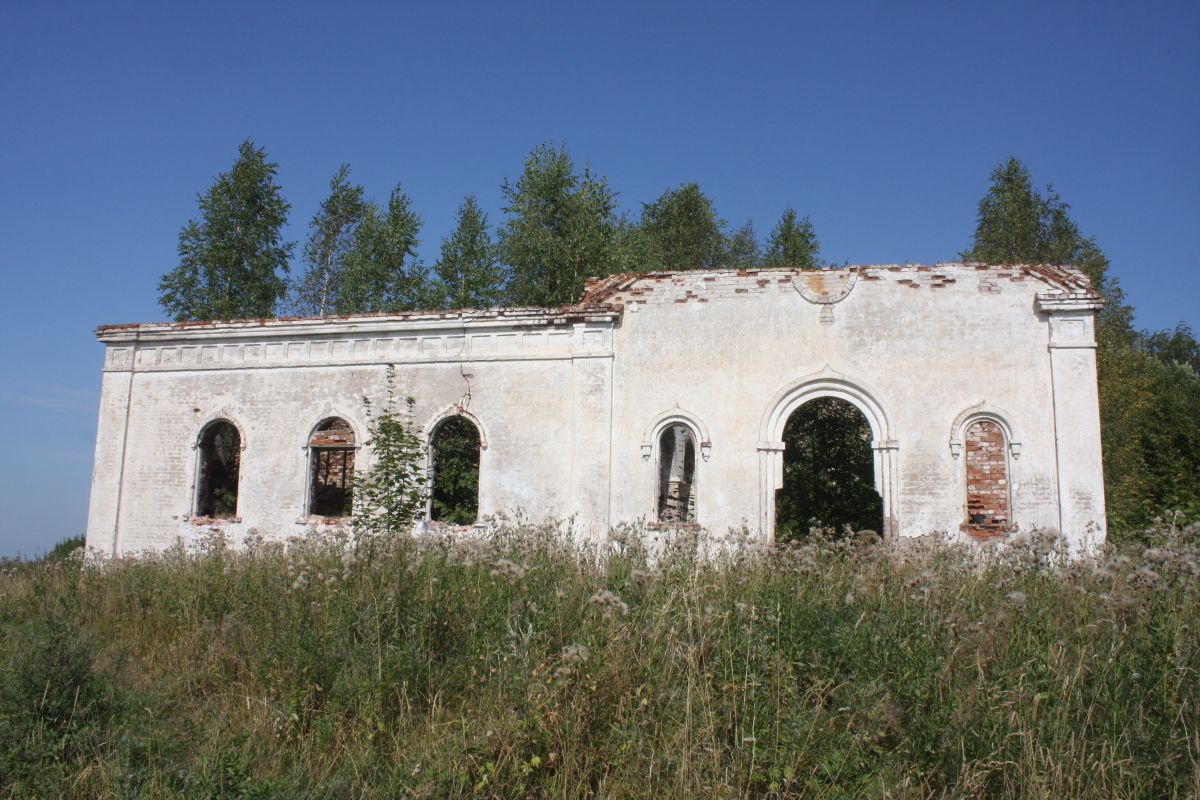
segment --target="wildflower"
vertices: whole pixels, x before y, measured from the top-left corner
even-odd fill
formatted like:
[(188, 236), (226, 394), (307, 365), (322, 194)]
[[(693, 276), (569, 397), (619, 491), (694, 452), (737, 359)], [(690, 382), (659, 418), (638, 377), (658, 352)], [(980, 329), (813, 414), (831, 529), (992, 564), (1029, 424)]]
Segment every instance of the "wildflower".
[(495, 561), (492, 569), (489, 574), (494, 577), (508, 577), (520, 581), (524, 576), (526, 571), (524, 567), (508, 559), (502, 558)]
[(1143, 586), (1147, 588), (1152, 587), (1156, 584), (1159, 579), (1159, 574), (1148, 566), (1143, 566), (1126, 576), (1126, 581), (1132, 585)]
[(562, 657), (563, 661), (569, 664), (578, 664), (587, 660), (589, 652), (587, 647), (582, 644), (576, 643), (564, 647), (562, 651)]
[(1007, 595), (1007, 599), (1015, 605), (1020, 605), (1024, 603), (1026, 599), (1026, 595), (1020, 591), (1013, 591)]
[(598, 592), (589, 599), (589, 602), (600, 607), (606, 616), (623, 616), (628, 613), (629, 607), (618, 595), (609, 590), (605, 589)]
[(1149, 548), (1144, 551), (1143, 558), (1148, 562), (1154, 564), (1161, 564), (1167, 561), (1169, 557), (1169, 553), (1159, 548)]

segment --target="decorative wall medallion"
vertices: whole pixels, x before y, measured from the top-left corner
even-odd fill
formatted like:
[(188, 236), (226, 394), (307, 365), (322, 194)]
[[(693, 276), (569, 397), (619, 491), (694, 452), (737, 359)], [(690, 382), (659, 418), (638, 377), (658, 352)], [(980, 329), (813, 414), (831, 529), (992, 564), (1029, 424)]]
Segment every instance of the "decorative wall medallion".
[(851, 270), (825, 271), (800, 271), (791, 278), (791, 282), (797, 293), (807, 301), (821, 306), (819, 321), (823, 324), (832, 324), (834, 320), (833, 305), (845, 299), (853, 289), (857, 281), (857, 271)]

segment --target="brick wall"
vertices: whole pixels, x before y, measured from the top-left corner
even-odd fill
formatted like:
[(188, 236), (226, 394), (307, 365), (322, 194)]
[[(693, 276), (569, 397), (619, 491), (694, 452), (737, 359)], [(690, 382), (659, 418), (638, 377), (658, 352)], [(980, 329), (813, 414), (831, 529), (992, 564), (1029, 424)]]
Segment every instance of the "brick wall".
[(967, 428), (964, 442), (967, 492), (966, 505), (967, 518), (962, 529), (976, 538), (985, 539), (996, 537), (1011, 529), (1006, 444), (1004, 433), (994, 421), (981, 420), (973, 423)]

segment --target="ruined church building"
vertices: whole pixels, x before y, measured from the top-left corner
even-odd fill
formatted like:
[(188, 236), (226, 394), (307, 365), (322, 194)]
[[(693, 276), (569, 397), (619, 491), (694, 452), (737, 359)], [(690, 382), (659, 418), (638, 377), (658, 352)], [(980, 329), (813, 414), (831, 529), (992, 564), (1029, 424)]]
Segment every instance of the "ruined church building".
[(759, 269), (623, 274), (589, 282), (579, 303), (568, 307), (401, 313), (330, 318), (112, 325), (97, 330), (106, 350), (87, 536), (87, 546), (119, 556), (189, 541), (216, 527), (237, 543), (251, 530), (279, 540), (340, 521), (349, 509), (349, 476), (373, 463), (362, 397), (384, 401), (389, 364), (435, 464), (439, 444), (452, 438), (477, 460), (478, 495), (456, 501), (459, 524), (518, 509), (535, 520), (572, 520), (577, 536), (601, 539), (614, 524), (635, 523), (670, 531), (689, 524), (717, 533), (739, 528), (770, 542), (776, 531), (777, 495), (785, 476), (784, 428), (795, 411), (827, 396), (853, 404), (867, 423), (883, 536), (891, 542), (938, 532), (963, 539), (994, 540), (1034, 526), (1062, 531), (1074, 548), (1103, 539), (1105, 521), (1093, 322), (1102, 302), (1081, 272), (1066, 267), (943, 264), (821, 270)]

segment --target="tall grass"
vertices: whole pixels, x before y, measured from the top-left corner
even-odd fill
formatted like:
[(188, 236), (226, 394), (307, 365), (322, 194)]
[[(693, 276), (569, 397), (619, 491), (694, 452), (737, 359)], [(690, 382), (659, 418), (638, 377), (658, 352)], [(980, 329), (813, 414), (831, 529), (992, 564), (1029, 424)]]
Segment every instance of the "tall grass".
[(0, 586), (0, 797), (152, 798), (635, 797), (1043, 797), (1178, 798), (1200, 796), (1197, 690), (1200, 532), (1165, 524), (1145, 533), (1147, 545), (1085, 561), (1058, 564), (1053, 540), (1036, 536), (1013, 549), (980, 555), (947, 548), (908, 554), (850, 543), (813, 542), (765, 553), (746, 548), (707, 558), (686, 534), (653, 559), (629, 537), (617, 536), (602, 557), (553, 528), (510, 526), (485, 540), (378, 538), (354, 546), (337, 536), (230, 551), (216, 538), (197, 553), (174, 552), (84, 568), (70, 561), (8, 567)]

